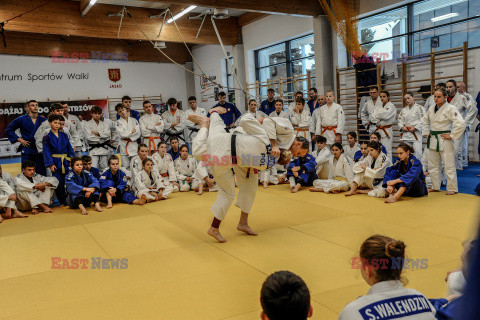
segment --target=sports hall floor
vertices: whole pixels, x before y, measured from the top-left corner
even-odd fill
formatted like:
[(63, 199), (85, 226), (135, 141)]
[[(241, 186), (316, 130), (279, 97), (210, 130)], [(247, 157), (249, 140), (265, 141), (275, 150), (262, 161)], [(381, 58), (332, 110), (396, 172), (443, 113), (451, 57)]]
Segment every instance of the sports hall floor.
[[(259, 289), (267, 275), (278, 270), (290, 270), (300, 275), (307, 283), (311, 292), (315, 319), (336, 319), (343, 306), (369, 290), (358, 270), (351, 270), (350, 258), (357, 255), (362, 240), (375, 232), (405, 240), (409, 259), (428, 259), (428, 269), (404, 272), (409, 286), (419, 290), (431, 298), (445, 296), (445, 272), (459, 266), (463, 240), (471, 235), (478, 211), (478, 198), (464, 193), (446, 197), (443, 191), (420, 199), (407, 199), (395, 204), (385, 205), (382, 200), (363, 196), (349, 197), (303, 191), (291, 195), (286, 184), (266, 189), (259, 187), (250, 222), (253, 228), (261, 234), (257, 237), (247, 236), (235, 231), (239, 211), (233, 207), (222, 225), (222, 232), (229, 241), (224, 244), (215, 243), (205, 232), (211, 220), (209, 209), (218, 193), (207, 193), (200, 197), (192, 193), (174, 194), (168, 200), (143, 206), (118, 205), (103, 213), (92, 212), (87, 216), (82, 216), (75, 210), (55, 209), (53, 213), (6, 221), (0, 225), (0, 286), (3, 297), (0, 310), (0, 319), (244, 319), (260, 319)], [(128, 258), (128, 268), (123, 270), (52, 270), (51, 257), (88, 259), (92, 257), (113, 258)], [(19, 170), (19, 164), (7, 164), (2, 169), (16, 174)]]

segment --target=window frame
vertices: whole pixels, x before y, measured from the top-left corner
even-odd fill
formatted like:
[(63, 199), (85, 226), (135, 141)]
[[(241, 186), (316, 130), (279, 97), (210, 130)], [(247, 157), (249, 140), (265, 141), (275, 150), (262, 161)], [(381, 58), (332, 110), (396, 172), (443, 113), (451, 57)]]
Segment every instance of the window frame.
[[(416, 34), (448, 26), (462, 23), (466, 23), (480, 19), (480, 15), (469, 17), (452, 22), (445, 22), (445, 23), (430, 27), (416, 30), (414, 30), (414, 7), (417, 3), (424, 2), (430, 0), (416, 0), (418, 1), (413, 1), (407, 4), (404, 4), (384, 10), (377, 12), (373, 14), (367, 15), (359, 19), (359, 21), (370, 18), (375, 16), (380, 15), (403, 8), (407, 8), (407, 31), (408, 32), (383, 39), (361, 43), (359, 44), (362, 45), (377, 43), (402, 37), (406, 37), (407, 41), (406, 46), (407, 50), (406, 54), (410, 56), (414, 54), (414, 41), (414, 37)], [(480, 46), (469, 46), (469, 49), (473, 49), (480, 48)], [(348, 65), (352, 67), (352, 60), (351, 57), (348, 61)], [(476, 0), (468, 0), (468, 8), (470, 3)], [(421, 53), (415, 53), (416, 55)], [(361, 40), (359, 37), (359, 41)]]

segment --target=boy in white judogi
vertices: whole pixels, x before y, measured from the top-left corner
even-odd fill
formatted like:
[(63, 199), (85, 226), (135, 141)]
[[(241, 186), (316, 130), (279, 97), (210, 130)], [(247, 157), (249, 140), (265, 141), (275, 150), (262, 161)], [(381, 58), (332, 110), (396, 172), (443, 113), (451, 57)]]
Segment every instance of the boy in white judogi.
[(180, 155), (174, 162), (174, 166), (181, 192), (186, 192), (192, 190), (196, 192), (200, 195), (203, 193), (204, 179), (206, 179), (208, 176), (207, 170), (201, 165), (199, 161), (188, 154), (189, 151), (187, 146), (185, 145), (179, 149)]
[(188, 98), (188, 102), (190, 107), (189, 109), (185, 111), (186, 122), (187, 130), (187, 136), (186, 141), (189, 146), (189, 148), (191, 148), (191, 144), (196, 135), (200, 128), (199, 125), (192, 122), (188, 120), (188, 116), (192, 114), (196, 114), (202, 116), (206, 116), (207, 112), (204, 108), (200, 108), (197, 106), (197, 102), (196, 97), (192, 96)]
[(97, 106), (93, 106), (91, 110), (92, 119), (84, 123), (85, 136), (88, 147), (89, 153), (92, 159), (92, 166), (98, 169), (101, 173), (108, 167), (108, 158), (113, 148), (110, 144), (111, 132), (109, 124), (102, 120), (103, 116), (103, 112), (101, 108)]
[(305, 107), (305, 102), (303, 98), (298, 98), (296, 101), (296, 107), (289, 113), (290, 120), (296, 132), (296, 137), (300, 136), (303, 137), (309, 141), (309, 152), (311, 151), (311, 147), (310, 143), (311, 139), (311, 135), (309, 132), (311, 116), (310, 115), (310, 109), (307, 107)]
[(327, 103), (319, 108), (317, 121), (316, 123), (315, 136), (325, 136), (327, 140), (326, 143), (329, 149), (333, 143), (337, 142), (341, 142), (341, 136), (343, 132), (345, 124), (345, 117), (342, 106), (338, 104), (334, 103), (335, 98), (332, 91), (330, 90), (326, 92), (326, 97)]
[(116, 123), (116, 130), (121, 140), (119, 144), (122, 166), (122, 167), (129, 168), (130, 166), (130, 161), (136, 154), (138, 149), (138, 145), (137, 141), (141, 136), (141, 132), (140, 127), (138, 121), (134, 118), (127, 116), (126, 110), (122, 104), (117, 104), (115, 109), (120, 117)]
[(468, 151), (469, 135), (473, 124), (477, 115), (478, 111), (476, 107), (475, 99), (471, 95), (465, 91), (466, 89), (465, 83), (461, 81), (457, 81), (457, 91), (465, 96), (467, 100), (468, 104), (464, 117), (466, 124), (466, 128), (464, 132), (462, 151), (462, 166), (467, 168), (468, 164)]
[(6, 181), (10, 187), (14, 190), (15, 190), (15, 185), (13, 176), (9, 173), (4, 171), (3, 170), (0, 164), (0, 178)]
[(236, 120), (235, 125), (238, 126), (239, 126), (240, 122), (245, 115), (250, 114), (261, 123), (264, 121), (262, 120), (268, 117), (264, 112), (257, 110), (257, 102), (254, 100), (250, 100), (249, 103), (247, 112), (245, 113)]
[(65, 119), (65, 124), (64, 128), (67, 128), (71, 135), (71, 143), (74, 148), (77, 157), (81, 157), (82, 147), (82, 142), (81, 140), (84, 136), (83, 128), (77, 115), (69, 114), (69, 108), (68, 103), (64, 102), (59, 103), (64, 107), (63, 115)]
[(445, 173), (447, 177), (447, 195), (452, 195), (458, 192), (456, 168), (455, 165), (455, 155), (454, 140), (460, 139), (465, 129), (465, 122), (462, 116), (456, 107), (446, 102), (447, 96), (445, 89), (439, 89), (434, 94), (436, 105), (431, 107), (426, 113), (424, 118), (422, 132), (423, 136), (428, 136), (427, 143), (427, 148), (429, 148), (428, 165), (429, 175), (432, 181), (433, 188), (428, 191), (440, 191), (440, 186), (441, 158), (445, 167)]
[(360, 115), (362, 122), (363, 126), (368, 130), (369, 134), (372, 134), (376, 129), (376, 128), (372, 119), (372, 115), (376, 108), (382, 106), (382, 102), (378, 96), (378, 87), (371, 87), (369, 92), (370, 96), (366, 101), (360, 111)]
[(386, 149), (388, 158), (392, 161), (393, 135), (393, 126), (395, 122), (397, 113), (397, 109), (389, 100), (390, 94), (386, 91), (382, 91), (380, 95), (381, 106), (376, 106), (375, 110), (371, 116), (371, 120), (376, 126), (375, 132), (379, 132), (381, 136), (382, 143)]
[(288, 113), (284, 111), (283, 110), (284, 104), (283, 100), (279, 99), (277, 99), (275, 103), (275, 111), (271, 112), (268, 116), (271, 117), (279, 117), (287, 119), (289, 119)]
[(143, 103), (144, 115), (140, 119), (139, 123), (143, 142), (148, 148), (148, 155), (150, 156), (156, 152), (156, 146), (161, 140), (160, 136), (164, 130), (164, 125), (162, 117), (159, 115), (154, 113), (152, 104), (148, 101), (144, 101)]
[(176, 137), (185, 142), (184, 135), (184, 131), (186, 127), (186, 117), (183, 111), (177, 108), (177, 101), (174, 97), (167, 100), (167, 105), (169, 106), (169, 110), (165, 111), (162, 115), (164, 122), (165, 133), (167, 136), (167, 142), (172, 137)]
[(329, 173), (329, 161), (332, 155), (330, 149), (326, 144), (327, 139), (323, 136), (316, 136), (315, 139), (317, 149), (311, 153), (315, 158), (316, 164), (317, 162), (316, 168), (316, 172), (318, 179), (328, 179)]
[(422, 159), (422, 128), (424, 113), (423, 107), (416, 103), (415, 104), (413, 93), (410, 92), (405, 95), (406, 106), (400, 111), (398, 118), (398, 124), (400, 128), (401, 134), (401, 140), (409, 145), (413, 147), (415, 155), (418, 159)]
[(53, 177), (46, 177), (35, 173), (35, 163), (32, 161), (27, 161), (22, 164), (22, 173), (17, 175), (15, 179), (17, 194), (17, 205), (20, 210), (25, 211), (32, 211), (33, 215), (42, 211), (46, 213), (52, 212), (52, 210), (49, 206), (56, 187), (57, 187), (59, 183), (57, 178)]
[[(14, 190), (9, 185), (4, 179), (0, 179), (0, 211), (1, 209), (5, 210), (4, 218), (8, 219), (12, 218), (27, 217), (27, 216), (20, 212), (17, 208), (15, 202), (17, 201), (17, 197)], [(0, 216), (0, 223), (4, 220), (0, 214)]]

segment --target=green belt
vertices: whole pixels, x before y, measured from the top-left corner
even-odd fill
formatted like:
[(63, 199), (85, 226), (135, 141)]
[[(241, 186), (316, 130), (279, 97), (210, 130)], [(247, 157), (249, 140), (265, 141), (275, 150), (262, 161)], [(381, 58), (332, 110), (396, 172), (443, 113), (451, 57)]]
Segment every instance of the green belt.
[(445, 133), (451, 133), (451, 131), (430, 131), (430, 133), (427, 139), (427, 148), (430, 148), (430, 140), (432, 135), (435, 136), (437, 141), (436, 150), (438, 152), (440, 151), (438, 135)]

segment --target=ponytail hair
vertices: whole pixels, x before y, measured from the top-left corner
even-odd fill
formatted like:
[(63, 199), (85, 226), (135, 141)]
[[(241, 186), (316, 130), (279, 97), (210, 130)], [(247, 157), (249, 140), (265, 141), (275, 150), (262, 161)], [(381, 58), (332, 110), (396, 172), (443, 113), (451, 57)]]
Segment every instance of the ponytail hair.
[(402, 142), (402, 143), (399, 144), (397, 148), (401, 148), (402, 149), (406, 152), (409, 151), (410, 153), (414, 153), (414, 150), (412, 146), (411, 148), (411, 146), (407, 144)]
[(445, 97), (447, 97), (447, 92), (445, 88), (441, 87), (436, 90), (434, 91), (436, 92), (438, 92), (443, 93), (441, 94)]
[(377, 234), (366, 239), (362, 244), (360, 250), (360, 256), (364, 265), (367, 264), (372, 265), (376, 262), (380, 266), (375, 270), (376, 278), (379, 282), (393, 280), (401, 280), (401, 276), (405, 255), (405, 250), (406, 246), (403, 241), (394, 239), (389, 237)]

